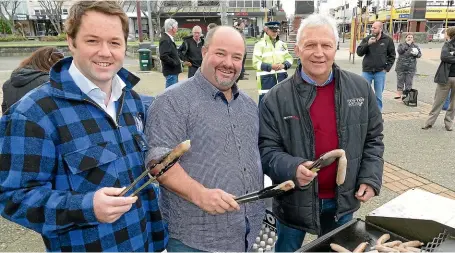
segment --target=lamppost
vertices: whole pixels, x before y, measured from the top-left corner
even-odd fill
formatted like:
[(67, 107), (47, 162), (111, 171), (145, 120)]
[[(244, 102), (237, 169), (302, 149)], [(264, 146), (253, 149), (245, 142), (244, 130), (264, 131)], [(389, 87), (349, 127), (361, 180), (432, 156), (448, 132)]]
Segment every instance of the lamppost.
[(345, 41), (346, 26), (345, 22), (346, 18), (345, 13), (346, 15), (346, 5), (345, 0), (343, 2), (343, 44)]

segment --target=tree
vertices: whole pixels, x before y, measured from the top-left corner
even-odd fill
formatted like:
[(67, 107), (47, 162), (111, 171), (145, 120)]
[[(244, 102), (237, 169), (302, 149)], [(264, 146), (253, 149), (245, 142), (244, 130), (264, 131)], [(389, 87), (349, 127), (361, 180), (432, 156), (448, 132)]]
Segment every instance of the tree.
[(0, 3), (0, 18), (6, 21), (8, 21), (7, 24), (9, 28), (13, 34), (15, 33), (14, 18), (17, 9), (20, 4), (20, 0), (1, 0)]
[(40, 5), (45, 11), (46, 15), (48, 16), (51, 23), (57, 33), (60, 34), (62, 33), (62, 6), (64, 2), (60, 0), (41, 0), (39, 1), (38, 1)]

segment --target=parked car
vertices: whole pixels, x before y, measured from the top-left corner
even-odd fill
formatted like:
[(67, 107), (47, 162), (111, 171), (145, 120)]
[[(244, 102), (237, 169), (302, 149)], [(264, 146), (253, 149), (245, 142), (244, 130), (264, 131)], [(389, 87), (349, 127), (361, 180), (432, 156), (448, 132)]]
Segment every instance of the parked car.
[(433, 41), (439, 41), (437, 40), (441, 41), (445, 40), (445, 28), (438, 28), (437, 32), (433, 35)]

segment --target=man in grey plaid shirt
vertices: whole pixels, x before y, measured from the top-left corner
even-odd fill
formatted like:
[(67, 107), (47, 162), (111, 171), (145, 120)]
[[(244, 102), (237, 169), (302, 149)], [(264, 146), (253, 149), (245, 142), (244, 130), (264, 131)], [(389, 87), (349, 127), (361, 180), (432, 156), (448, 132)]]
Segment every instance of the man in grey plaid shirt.
[(234, 196), (240, 196), (263, 188), (263, 175), (258, 147), (258, 132), (259, 128), (258, 109), (253, 100), (240, 90), (235, 82), (240, 74), (245, 47), (244, 39), (233, 27), (219, 26), (209, 30), (202, 51), (203, 60), (201, 67), (193, 77), (170, 88), (156, 98), (149, 111), (146, 130), (147, 139), (150, 146), (146, 162), (161, 156), (179, 143), (187, 139), (191, 139), (191, 148), (182, 159), (159, 179), (162, 191), (160, 205), (164, 219), (169, 225), (169, 243), (167, 248), (169, 252), (183, 251), (188, 252), (195, 251), (242, 252), (251, 248), (255, 238), (259, 233), (265, 211), (263, 200), (240, 205), (234, 200)]

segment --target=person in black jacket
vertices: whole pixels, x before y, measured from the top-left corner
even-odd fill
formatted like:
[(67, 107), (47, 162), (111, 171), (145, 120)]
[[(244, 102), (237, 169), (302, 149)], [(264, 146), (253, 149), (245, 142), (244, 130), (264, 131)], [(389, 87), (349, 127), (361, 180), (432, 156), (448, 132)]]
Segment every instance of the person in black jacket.
[(453, 131), (453, 122), (455, 115), (455, 44), (455, 27), (449, 27), (447, 30), (447, 34), (449, 41), (445, 42), (442, 48), (440, 58), (441, 62), (435, 75), (434, 81), (437, 85), (435, 92), (434, 101), (429, 116), (422, 129), (427, 130), (433, 126), (439, 115), (445, 101), (450, 92), (450, 103), (447, 109), (444, 120), (445, 128), (448, 131)]
[(21, 62), (17, 68), (13, 71), (10, 78), (4, 83), (2, 88), (3, 92), (2, 112), (5, 113), (8, 108), (22, 98), (28, 92), (46, 82), (49, 81), (49, 71), (54, 64), (64, 57), (63, 53), (55, 47), (41, 47)]
[(372, 34), (363, 39), (357, 48), (357, 52), (358, 56), (364, 56), (362, 66), (362, 76), (371, 84), (374, 79), (374, 89), (378, 105), (381, 111), (383, 107), (382, 96), (385, 86), (385, 80), (386, 72), (389, 72), (395, 61), (396, 56), (395, 47), (392, 38), (383, 33), (383, 24), (379, 20), (373, 23), (371, 30)]
[(179, 48), (179, 57), (184, 61), (183, 65), (188, 66), (188, 78), (192, 77), (200, 67), (202, 62), (202, 56), (201, 49), (204, 44), (204, 39), (200, 37), (202, 34), (202, 30), (200, 26), (194, 26), (192, 30), (192, 35), (188, 36), (183, 39), (183, 42)]
[[(302, 61), (293, 75), (272, 88), (265, 94), (259, 106), (259, 146), (264, 173), (270, 177), (275, 185), (292, 179), (296, 186), (295, 190), (274, 199), (272, 210), (278, 221), (277, 226), (278, 239), (275, 245), (275, 252), (295, 252), (300, 248), (307, 232), (321, 236), (351, 220), (354, 212), (360, 208), (360, 204), (379, 194), (382, 184), (384, 143), (383, 142), (383, 124), (382, 115), (378, 107), (373, 89), (362, 76), (340, 69), (334, 62), (338, 38), (336, 30), (336, 22), (332, 17), (319, 14), (312, 14), (303, 20), (297, 35), (295, 53)], [(337, 184), (337, 161), (322, 168), (316, 173), (308, 169), (319, 156), (334, 149), (344, 149), (347, 160), (346, 178), (344, 182)]]
[(178, 50), (174, 40), (174, 36), (176, 35), (178, 28), (178, 24), (176, 20), (172, 19), (166, 19), (164, 23), (164, 28), (165, 32), (161, 36), (159, 47), (160, 59), (162, 63), (162, 72), (166, 79), (166, 88), (178, 82), (178, 75), (182, 72), (182, 68), (181, 61), (178, 54)]

